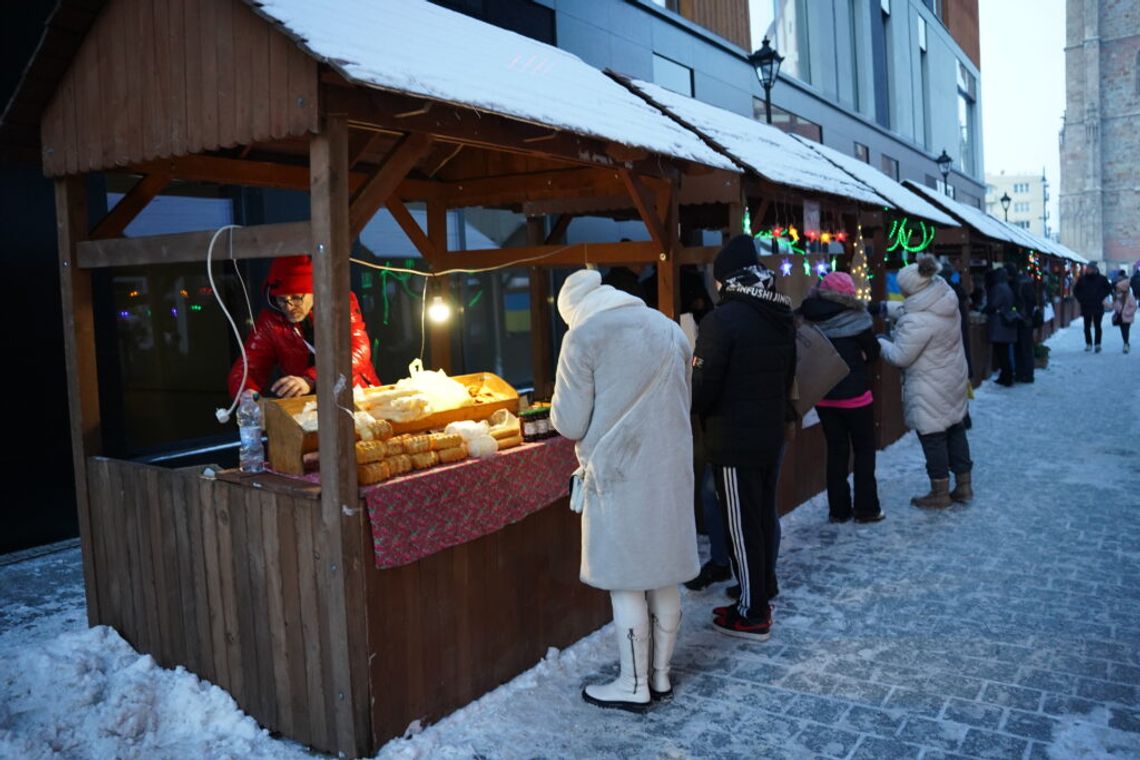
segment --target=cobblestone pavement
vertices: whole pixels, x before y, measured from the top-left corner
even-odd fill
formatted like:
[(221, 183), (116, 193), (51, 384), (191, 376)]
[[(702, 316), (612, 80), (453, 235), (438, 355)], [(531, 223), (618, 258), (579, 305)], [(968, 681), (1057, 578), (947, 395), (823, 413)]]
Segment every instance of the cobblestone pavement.
[[(821, 496), (782, 519), (781, 586), (771, 641), (760, 644), (722, 637), (711, 629), (709, 609), (724, 602), (723, 583), (699, 593), (684, 592), (685, 620), (675, 659), (675, 700), (641, 716), (595, 709), (579, 699), (582, 684), (611, 678), (617, 667), (610, 626), (543, 660), (534, 669), (440, 722), (382, 747), (380, 758), (840, 758), (851, 760), (986, 758), (1029, 760), (1140, 756), (1140, 468), (1136, 454), (1140, 431), (1140, 356), (1121, 356), (1117, 332), (1106, 330), (1106, 353), (1085, 355), (1078, 326), (1055, 336), (1051, 364), (1034, 385), (1004, 389), (987, 382), (972, 405), (976, 502), (931, 513), (909, 507), (908, 499), (926, 485), (921, 453), (912, 433), (879, 456), (880, 496), (889, 519), (876, 525), (830, 525)], [(0, 566), (0, 628), (82, 627), (78, 554), (74, 550), (35, 561), (43, 570)], [(38, 577), (46, 612), (35, 602)]]
[(889, 519), (877, 525), (828, 524), (824, 497), (818, 497), (784, 518), (780, 589), (771, 641), (756, 643), (726, 638), (711, 630), (709, 609), (723, 602), (722, 585), (685, 596), (685, 622), (676, 657), (676, 700), (640, 718), (598, 710), (578, 701), (579, 685), (617, 672), (609, 627), (520, 679), (416, 737), (387, 744), (381, 756), (588, 757), (724, 757), (888, 759), (1140, 757), (1140, 469), (1136, 454), (1140, 431), (1140, 356), (1120, 356), (1117, 333), (1106, 330), (1105, 354), (1085, 354), (1078, 326), (1053, 338), (1052, 362), (1034, 384), (1005, 389), (987, 382), (972, 405), (976, 502), (931, 514), (909, 506), (908, 499), (926, 484), (921, 453), (913, 434), (879, 455), (880, 494)]

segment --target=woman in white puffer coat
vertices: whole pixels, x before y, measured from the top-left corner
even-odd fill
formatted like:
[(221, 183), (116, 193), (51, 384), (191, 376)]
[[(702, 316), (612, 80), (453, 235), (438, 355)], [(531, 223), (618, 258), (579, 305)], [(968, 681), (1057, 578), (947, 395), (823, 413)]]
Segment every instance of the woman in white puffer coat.
[(699, 574), (693, 505), (692, 436), (690, 418), (691, 348), (680, 326), (635, 297), (602, 284), (598, 271), (582, 270), (567, 278), (558, 296), (558, 310), (569, 327), (561, 345), (550, 421), (561, 434), (575, 441), (581, 481), (582, 545), (581, 581), (611, 592), (621, 665), (620, 677), (610, 684), (586, 686), (582, 698), (595, 705), (641, 712), (654, 700), (672, 697), (669, 666), (682, 616), (678, 584)]
[[(936, 277), (942, 266), (934, 257), (923, 257), (898, 272), (898, 282), (905, 298), (894, 333), (894, 341), (879, 337), (882, 359), (903, 370), (903, 401), (906, 424), (917, 432), (924, 452), (931, 488), (927, 495), (912, 498), (912, 504), (919, 507), (947, 507), (955, 501), (967, 502), (972, 499), (972, 465), (964, 420), (967, 412), (968, 372), (962, 341), (958, 297), (944, 280)], [(955, 489), (949, 491), (949, 474), (955, 473)]]

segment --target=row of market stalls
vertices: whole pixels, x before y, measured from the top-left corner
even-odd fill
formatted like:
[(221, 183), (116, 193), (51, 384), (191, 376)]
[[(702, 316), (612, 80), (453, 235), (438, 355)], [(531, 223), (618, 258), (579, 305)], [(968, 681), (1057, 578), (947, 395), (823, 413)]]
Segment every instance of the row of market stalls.
[[(649, 84), (598, 71), (565, 52), (422, 1), (179, 0), (157, 7), (146, 0), (62, 1), (3, 119), (5, 126), (39, 124), (44, 172), (55, 181), (73, 448), (90, 623), (113, 625), (130, 643), (167, 666), (181, 665), (224, 688), (263, 726), (322, 750), (365, 756), (418, 719), (434, 720), (534, 664), (550, 646), (565, 646), (609, 620), (609, 597), (577, 582), (579, 529), (563, 493), (574, 455), (565, 441), (553, 440), (361, 488), (356, 463), (351, 389), (329, 381), (317, 385), (319, 479), (167, 469), (101, 456), (100, 364), (93, 326), (92, 273), (96, 268), (206, 261), (209, 232), (125, 239), (122, 231), (148, 202), (175, 182), (194, 182), (308, 190), (309, 221), (249, 227), (232, 232), (234, 258), (269, 258), (306, 251), (313, 254), (318, 377), (351, 377), (347, 324), (351, 242), (379, 208), (390, 211), (428, 265), (427, 294), (448, 297), (451, 271), (524, 266), (530, 271), (532, 357), (539, 396), (553, 384), (552, 270), (592, 265), (656, 266), (658, 309), (676, 317), (680, 266), (708, 264), (719, 246), (696, 245), (703, 231), (756, 234), (784, 289), (798, 301), (821, 273), (838, 267), (864, 274), (874, 297), (889, 298), (889, 271), (926, 249), (981, 267), (1029, 247), (1052, 262), (1080, 258), (922, 188), (903, 185), (835, 151)], [(445, 216), (450, 208), (502, 208), (525, 216), (526, 246), (489, 250), (449, 250)], [(822, 435), (809, 425), (789, 452), (780, 489), (786, 510), (824, 487)], [(582, 215), (641, 220), (649, 241), (563, 243), (570, 220)], [(138, 182), (103, 219), (88, 220), (83, 182), (92, 171), (138, 175)], [(885, 367), (876, 379), (882, 445), (903, 434), (897, 374)], [(452, 339), (445, 324), (427, 335), (431, 365), (452, 372)], [(408, 204), (426, 208), (426, 229), (417, 224)], [(127, 41), (161, 40), (126, 56)]]

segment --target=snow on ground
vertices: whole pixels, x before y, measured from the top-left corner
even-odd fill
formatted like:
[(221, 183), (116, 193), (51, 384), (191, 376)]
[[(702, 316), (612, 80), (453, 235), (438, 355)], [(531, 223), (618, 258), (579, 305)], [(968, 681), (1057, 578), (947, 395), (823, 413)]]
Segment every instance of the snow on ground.
[[(582, 684), (613, 677), (617, 661), (608, 626), (561, 652), (552, 649), (535, 668), (432, 726), (418, 727), (380, 749), (379, 758), (675, 758), (740, 757), (946, 760), (967, 757), (1033, 760), (1140, 756), (1140, 531), (1135, 520), (1140, 482), (1135, 443), (1140, 437), (1140, 356), (1120, 355), (1118, 332), (1106, 329), (1105, 354), (1084, 354), (1079, 326), (1055, 336), (1050, 367), (1033, 386), (983, 386), (972, 406), (974, 426), (970, 433), (978, 497), (973, 505), (927, 514), (906, 502), (925, 485), (922, 457), (913, 434), (880, 454), (878, 472), (886, 522), (871, 526), (829, 525), (822, 496), (782, 519), (781, 586), (771, 641), (761, 644), (720, 637), (709, 626), (709, 608), (723, 602), (723, 584), (684, 596), (686, 618), (675, 659), (676, 700), (642, 716), (598, 710), (580, 700)], [(84, 629), (78, 551), (0, 567), (0, 757), (295, 758), (312, 756), (295, 744), (272, 739), (238, 710), (227, 694), (186, 672), (162, 670), (107, 628)]]

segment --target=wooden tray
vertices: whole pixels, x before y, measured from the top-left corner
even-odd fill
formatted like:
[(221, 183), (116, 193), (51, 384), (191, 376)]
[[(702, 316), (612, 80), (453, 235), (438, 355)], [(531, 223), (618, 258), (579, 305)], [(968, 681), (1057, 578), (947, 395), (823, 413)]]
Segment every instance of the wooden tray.
[[(270, 467), (278, 472), (294, 475), (304, 474), (303, 455), (318, 450), (318, 432), (305, 432), (292, 416), (302, 411), (306, 403), (317, 399), (311, 395), (286, 399), (266, 399), (263, 403), (265, 425), (269, 443), (268, 455)], [(495, 400), (435, 413), (414, 421), (391, 423), (396, 434), (413, 433), (445, 427), (449, 423), (462, 420), (481, 420), (489, 418), (496, 410), (505, 409), (517, 415), (519, 402), (517, 391), (502, 379), (492, 373), (481, 372), (455, 376), (451, 378), (465, 386), (478, 388), (484, 386), (494, 394)], [(392, 384), (383, 388), (395, 388)]]

